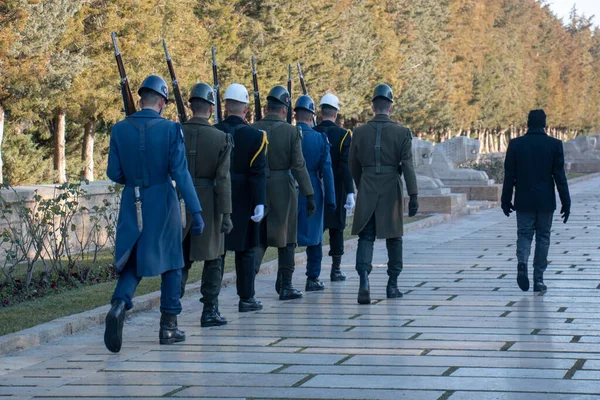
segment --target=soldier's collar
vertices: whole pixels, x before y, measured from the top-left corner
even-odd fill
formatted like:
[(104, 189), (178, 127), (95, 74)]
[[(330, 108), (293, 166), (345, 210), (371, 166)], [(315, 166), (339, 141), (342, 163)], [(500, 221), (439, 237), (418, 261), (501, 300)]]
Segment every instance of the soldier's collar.
[(266, 120), (279, 121), (283, 121), (285, 120), (278, 115), (270, 113), (271, 114), (268, 114), (262, 119)]
[(201, 125), (212, 126), (209, 122), (208, 119), (199, 117), (194, 117), (192, 118), (186, 122), (186, 124), (188, 123)]
[(382, 114), (376, 114), (372, 121), (391, 121), (391, 119), (388, 115)]

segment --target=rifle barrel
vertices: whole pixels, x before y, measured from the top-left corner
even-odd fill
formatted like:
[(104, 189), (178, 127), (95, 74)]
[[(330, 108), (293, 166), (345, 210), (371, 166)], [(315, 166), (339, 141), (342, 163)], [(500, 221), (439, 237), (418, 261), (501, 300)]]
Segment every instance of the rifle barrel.
[(173, 89), (178, 115), (179, 122), (182, 124), (187, 121), (187, 117), (185, 109), (185, 105), (178, 82), (172, 61), (172, 59), (168, 51), (166, 40), (163, 39), (163, 45), (166, 57), (166, 61), (171, 78)]
[(290, 95), (290, 103), (288, 107), (287, 114), (287, 122), (291, 124), (292, 122), (292, 106), (291, 108), (292, 100), (292, 68), (291, 64), (288, 64), (288, 76), (287, 89)]

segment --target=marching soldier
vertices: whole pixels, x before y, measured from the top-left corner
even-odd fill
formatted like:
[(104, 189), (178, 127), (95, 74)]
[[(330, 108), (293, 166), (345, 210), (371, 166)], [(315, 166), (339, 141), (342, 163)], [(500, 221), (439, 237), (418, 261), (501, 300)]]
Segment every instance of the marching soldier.
[(111, 301), (112, 307), (106, 317), (104, 340), (107, 349), (115, 353), (120, 351), (125, 312), (133, 307), (132, 298), (142, 277), (162, 275), (160, 310), (161, 314), (159, 337), (160, 344), (168, 344), (185, 341), (185, 333), (177, 329), (177, 316), (181, 311), (180, 294), (181, 272), (184, 262), (181, 246), (182, 224), (177, 194), (172, 182), (173, 178), (192, 216), (191, 230), (193, 235), (201, 235), (204, 226), (199, 202), (187, 166), (183, 133), (180, 125), (160, 117), (168, 100), (167, 83), (160, 76), (150, 75), (143, 82), (138, 92), (141, 98), (139, 102), (140, 110), (114, 126), (111, 133), (107, 175), (111, 180), (125, 186), (122, 193), (116, 234), (115, 265), (119, 278)]
[(183, 125), (189, 170), (198, 196), (204, 207), (203, 214), (206, 226), (202, 235), (196, 238), (189, 234), (189, 224), (185, 227), (183, 245), (185, 263), (182, 284), (184, 288), (193, 261), (205, 261), (202, 276), (201, 290), (202, 296), (200, 300), (204, 305), (201, 317), (201, 327), (221, 326), (228, 322), (219, 314), (218, 301), (223, 275), (223, 261), (221, 256), (224, 252), (224, 235), (232, 230), (231, 212), (232, 214), (230, 171), (230, 153), (232, 146), (229, 135), (213, 127), (208, 121), (215, 103), (213, 88), (205, 83), (198, 83), (192, 88), (189, 101), (194, 116)]
[(255, 248), (259, 243), (259, 229), (260, 223), (264, 216), (266, 200), (266, 155), (268, 143), (266, 133), (248, 125), (244, 120), (248, 110), (249, 97), (246, 88), (239, 84), (234, 83), (227, 88), (224, 95), (227, 118), (215, 127), (231, 135), (233, 139), (234, 146), (231, 154), (231, 174), (233, 213), (232, 211), (233, 230), (225, 236), (225, 250), (235, 251), (235, 257), (237, 293), (240, 299), (238, 306), (239, 312), (257, 311), (262, 309), (262, 303), (255, 299), (255, 288), (254, 284), (256, 273), (254, 265)]
[(313, 129), (326, 134), (331, 145), (330, 152), (335, 185), (336, 203), (336, 209), (325, 208), (324, 228), (329, 230), (330, 244), (329, 254), (332, 258), (332, 264), (330, 278), (332, 282), (345, 280), (346, 276), (341, 270), (340, 266), (344, 250), (344, 231), (346, 224), (346, 212), (354, 207), (355, 203), (354, 194), (354, 186), (348, 163), (349, 153), (352, 137), (352, 132), (336, 125), (336, 121), (340, 108), (339, 99), (335, 95), (328, 93), (323, 96), (320, 103), (322, 122)]
[(261, 225), (260, 246), (256, 248), (255, 267), (257, 272), (267, 247), (278, 247), (278, 275), (275, 287), (281, 301), (302, 297), (302, 292), (295, 289), (292, 284), (292, 278), (295, 264), (294, 255), (297, 242), (297, 215), (298, 197), (295, 178), (298, 184), (300, 192), (306, 197), (307, 216), (314, 214), (316, 207), (312, 188), (302, 152), (302, 136), (300, 128), (292, 126), (285, 121), (287, 108), (291, 106), (289, 93), (284, 87), (279, 85), (272, 88), (267, 98), (267, 115), (261, 120), (251, 126), (266, 131), (269, 144), (269, 150), (267, 160), (267, 197), (266, 218)]
[(354, 133), (350, 151), (350, 169), (358, 190), (358, 195), (352, 230), (353, 234), (359, 235), (356, 263), (356, 269), (360, 278), (358, 297), (358, 304), (371, 304), (368, 276), (372, 269), (373, 249), (375, 238), (385, 238), (388, 255), (388, 281), (386, 290), (387, 298), (399, 298), (403, 296), (397, 286), (397, 279), (403, 268), (402, 249), (403, 221), (403, 190), (400, 176), (403, 172), (410, 200), (409, 205), (409, 216), (414, 216), (418, 212), (417, 184), (412, 157), (412, 135), (410, 130), (391, 120), (389, 116), (393, 107), (393, 94), (389, 85), (381, 84), (375, 88), (372, 104), (372, 109), (376, 115), (372, 120), (356, 129)]
[(300, 194), (298, 205), (298, 245), (306, 246), (307, 260), (307, 280), (305, 290), (310, 291), (324, 290), (324, 284), (319, 280), (322, 260), (322, 246), (324, 213), (325, 203), (328, 210), (334, 210), (336, 206), (333, 172), (331, 168), (330, 145), (326, 135), (311, 128), (315, 112), (315, 106), (313, 100), (306, 94), (297, 99), (294, 110), (297, 124), (302, 130), (302, 149), (313, 189), (316, 206), (316, 210), (313, 216), (309, 218), (306, 212), (306, 198)]

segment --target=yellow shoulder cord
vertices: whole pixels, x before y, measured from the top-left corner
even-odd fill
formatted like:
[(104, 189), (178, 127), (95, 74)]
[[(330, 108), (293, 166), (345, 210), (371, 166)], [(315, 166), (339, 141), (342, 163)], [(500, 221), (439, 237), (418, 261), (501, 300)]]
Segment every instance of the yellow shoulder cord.
[(340, 152), (342, 151), (343, 145), (343, 144), (345, 140), (349, 133), (351, 136), (351, 130), (347, 130), (347, 131), (342, 140), (340, 144)]
[(253, 163), (262, 151), (264, 148), (265, 150), (265, 154), (266, 154), (268, 147), (268, 145), (269, 143), (267, 139), (267, 135), (266, 131), (262, 131), (263, 135), (262, 142), (260, 147), (256, 153), (253, 157), (250, 163), (250, 167), (252, 167)]

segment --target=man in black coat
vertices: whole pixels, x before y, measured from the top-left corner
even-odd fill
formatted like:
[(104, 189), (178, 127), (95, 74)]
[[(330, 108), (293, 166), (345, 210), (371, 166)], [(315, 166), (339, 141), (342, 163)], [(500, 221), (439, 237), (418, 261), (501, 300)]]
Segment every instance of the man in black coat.
[[(562, 206), (561, 215), (565, 224), (569, 218), (571, 202), (564, 166), (563, 145), (561, 141), (550, 137), (545, 133), (546, 115), (543, 110), (534, 110), (529, 113), (528, 122), (528, 131), (524, 136), (511, 140), (507, 150), (505, 162), (505, 177), (501, 201), (504, 214), (508, 217), (514, 209), (517, 213), (518, 237), (516, 250), (518, 262), (517, 281), (520, 288), (524, 291), (529, 290), (529, 282), (527, 264), (530, 254), (533, 235), (536, 234), (536, 244), (534, 256), (534, 271), (533, 276), (534, 292), (547, 291), (543, 279), (543, 274), (547, 266), (547, 258), (550, 242), (550, 232), (552, 224), (553, 214), (556, 208), (555, 183), (558, 190)], [(513, 207), (513, 187), (515, 187), (515, 199)]]
[(346, 276), (341, 270), (340, 266), (344, 250), (344, 230), (346, 226), (346, 213), (355, 206), (354, 191), (354, 186), (348, 163), (352, 135), (351, 131), (337, 126), (335, 122), (340, 108), (339, 100), (335, 95), (328, 93), (323, 96), (320, 103), (322, 118), (322, 122), (313, 129), (326, 134), (331, 145), (330, 152), (334, 177), (336, 200), (337, 208), (333, 210), (325, 207), (324, 228), (329, 230), (330, 242), (330, 249), (329, 254), (332, 258), (332, 265), (330, 276), (332, 282), (345, 280)]
[(243, 85), (234, 83), (227, 88), (224, 96), (227, 118), (214, 127), (232, 135), (234, 146), (230, 156), (231, 164), (232, 212), (233, 230), (225, 236), (225, 250), (235, 251), (235, 262), (237, 279), (236, 283), (239, 300), (238, 308), (239, 312), (257, 311), (262, 309), (262, 303), (255, 298), (255, 248), (259, 243), (259, 225), (265, 214), (266, 194), (266, 155), (268, 142), (266, 132), (262, 131), (250, 126), (244, 121), (248, 108), (249, 98), (247, 90)]

